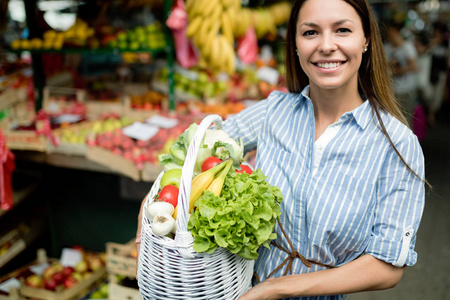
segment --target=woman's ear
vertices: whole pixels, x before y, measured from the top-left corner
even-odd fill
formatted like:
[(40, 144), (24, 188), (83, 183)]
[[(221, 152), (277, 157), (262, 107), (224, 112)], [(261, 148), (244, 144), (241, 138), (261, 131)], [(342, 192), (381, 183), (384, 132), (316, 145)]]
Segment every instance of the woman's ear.
[(368, 48), (370, 43), (370, 38), (371, 37), (367, 36), (365, 38), (364, 48)]

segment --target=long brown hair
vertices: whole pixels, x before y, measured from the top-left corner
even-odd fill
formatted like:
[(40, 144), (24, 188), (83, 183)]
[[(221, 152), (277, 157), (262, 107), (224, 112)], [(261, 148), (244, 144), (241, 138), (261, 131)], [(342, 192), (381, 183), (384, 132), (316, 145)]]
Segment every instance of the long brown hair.
[[(379, 123), (381, 130), (405, 166), (416, 176), (420, 178), (417, 174), (405, 161), (393, 143), (385, 127), (380, 114), (380, 110), (388, 112), (403, 123), (408, 126), (406, 119), (394, 95), (392, 80), (388, 71), (388, 66), (381, 35), (377, 20), (369, 4), (366, 0), (343, 0), (354, 8), (361, 20), (363, 28), (366, 38), (369, 42), (368, 51), (364, 53), (358, 73), (358, 88), (360, 92), (366, 96)], [(297, 22), (300, 10), (302, 6), (307, 0), (296, 0), (293, 4), (290, 17), (288, 24), (286, 38), (286, 57), (285, 61), (286, 81), (288, 90), (293, 93), (299, 93), (309, 84), (309, 80), (306, 74), (301, 67), (296, 52), (296, 46)]]

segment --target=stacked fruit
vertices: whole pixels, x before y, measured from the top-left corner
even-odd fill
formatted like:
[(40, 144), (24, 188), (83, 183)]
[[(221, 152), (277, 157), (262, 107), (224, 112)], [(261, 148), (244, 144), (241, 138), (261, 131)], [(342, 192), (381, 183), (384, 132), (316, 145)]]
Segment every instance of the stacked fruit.
[(110, 47), (115, 48), (131, 50), (146, 49), (154, 50), (159, 49), (163, 49), (166, 45), (165, 37), (162, 31), (162, 27), (159, 22), (155, 22), (142, 26), (137, 26), (131, 29), (121, 31), (116, 34), (115, 38), (110, 40), (108, 44)]
[(66, 31), (62, 32), (58, 32), (54, 30), (48, 30), (43, 34), (43, 38), (23, 39), (14, 40), (11, 44), (11, 49), (37, 50), (42, 49), (60, 49), (64, 46), (77, 47), (82, 47), (89, 46), (92, 48), (98, 47), (98, 42), (94, 39), (95, 32), (94, 28), (90, 27), (86, 22), (81, 19), (77, 18), (74, 24)]
[(264, 8), (250, 9), (252, 8), (242, 8), (240, 0), (187, 0), (186, 5), (189, 20), (189, 24), (187, 30), (187, 36), (192, 40), (199, 50), (201, 55), (199, 63), (199, 67), (208, 68), (216, 72), (226, 72), (230, 75), (234, 73), (235, 65), (235, 59), (234, 40), (244, 36), (249, 28), (254, 28), (257, 38), (261, 39), (266, 36), (270, 36), (275, 37), (277, 33), (277, 28), (288, 20), (291, 9), (291, 4), (287, 1), (280, 2)]
[(64, 266), (58, 261), (53, 262), (44, 270), (42, 274), (38, 274), (31, 272), (25, 279), (25, 285), (36, 288), (41, 288), (54, 291), (61, 288), (63, 289), (67, 289), (72, 287), (78, 283), (90, 277), (94, 272), (99, 270), (105, 266), (105, 261), (104, 256), (98, 253), (86, 252), (82, 260), (73, 267), (71, 266)]
[(235, 70), (234, 33), (233, 29), (234, 17), (241, 8), (241, 0), (188, 0), (186, 3), (186, 9), (188, 14), (189, 22), (187, 30), (187, 36), (191, 38), (201, 53), (201, 64), (217, 72), (226, 72), (231, 75)]

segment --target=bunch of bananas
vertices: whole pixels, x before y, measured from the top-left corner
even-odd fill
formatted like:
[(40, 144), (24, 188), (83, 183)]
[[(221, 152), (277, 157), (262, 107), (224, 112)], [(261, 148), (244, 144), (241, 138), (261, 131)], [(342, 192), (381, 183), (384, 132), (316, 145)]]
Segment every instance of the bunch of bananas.
[(241, 0), (186, 0), (186, 10), (188, 14), (189, 22), (187, 30), (187, 35), (195, 44), (199, 50), (201, 55), (199, 62), (199, 67), (203, 68), (207, 68), (217, 72), (226, 72), (230, 75), (234, 73), (235, 67), (235, 57), (234, 40), (245, 35), (247, 31), (250, 27), (254, 27), (257, 38), (262, 38), (267, 35), (276, 35), (277, 27), (287, 21), (289, 17), (291, 9), (291, 3), (288, 1), (279, 2), (265, 8), (261, 8), (253, 9), (242, 7)]
[(229, 74), (233, 74), (235, 69), (235, 60), (234, 41), (235, 35), (234, 24), (235, 22), (234, 17), (241, 8), (241, 0), (186, 0), (186, 10), (188, 14), (189, 22), (187, 30), (187, 35), (195, 44), (199, 50), (201, 55), (199, 66), (208, 68), (217, 72), (225, 72)]

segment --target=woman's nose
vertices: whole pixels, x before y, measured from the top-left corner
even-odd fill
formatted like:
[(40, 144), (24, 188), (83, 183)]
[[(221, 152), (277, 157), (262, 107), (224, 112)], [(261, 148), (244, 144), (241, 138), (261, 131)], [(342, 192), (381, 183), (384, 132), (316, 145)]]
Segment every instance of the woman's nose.
[(321, 36), (320, 42), (318, 48), (319, 51), (322, 52), (326, 54), (328, 54), (336, 50), (337, 48), (337, 47), (331, 35), (327, 34), (325, 34)]

